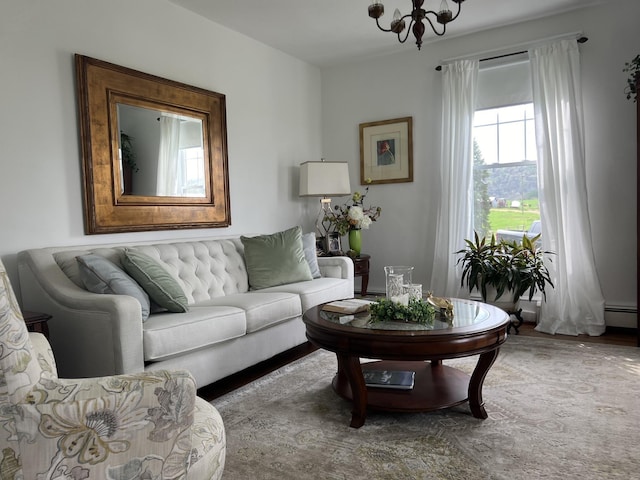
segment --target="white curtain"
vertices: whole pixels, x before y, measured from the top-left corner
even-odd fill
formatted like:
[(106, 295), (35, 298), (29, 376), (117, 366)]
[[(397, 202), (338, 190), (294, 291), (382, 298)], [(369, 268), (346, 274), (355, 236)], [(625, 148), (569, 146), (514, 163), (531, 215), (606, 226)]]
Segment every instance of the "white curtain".
[(579, 52), (576, 40), (563, 40), (550, 44), (530, 49), (530, 56), (538, 154), (538, 177), (543, 233), (543, 249), (555, 252), (548, 264), (555, 287), (547, 290), (547, 301), (542, 304), (541, 317), (535, 330), (548, 333), (574, 335), (583, 334), (600, 335), (605, 331), (604, 314), (604, 301), (595, 267), (587, 202), (585, 166), (583, 121), (580, 81), (580, 65)]
[(174, 116), (163, 114), (160, 118), (160, 142), (156, 190), (157, 196), (178, 196), (182, 194), (178, 189), (181, 184), (179, 162), (180, 140), (180, 119)]
[(434, 261), (430, 288), (436, 295), (451, 296), (463, 296), (466, 290), (460, 288), (460, 271), (455, 266), (457, 258), (453, 253), (465, 247), (464, 239), (473, 238), (473, 166), (472, 162), (473, 144), (473, 120), (476, 102), (476, 95), (479, 64), (478, 60), (459, 60), (443, 66), (442, 119), (442, 132), (440, 166), (442, 195), (437, 225)]

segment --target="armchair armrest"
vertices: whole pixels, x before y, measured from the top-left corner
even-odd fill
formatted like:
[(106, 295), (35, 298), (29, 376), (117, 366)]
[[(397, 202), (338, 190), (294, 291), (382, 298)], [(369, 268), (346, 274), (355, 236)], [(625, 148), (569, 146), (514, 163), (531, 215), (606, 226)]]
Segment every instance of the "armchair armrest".
[(354, 279), (354, 267), (353, 262), (349, 257), (343, 256), (330, 256), (328, 257), (319, 257), (317, 258), (320, 271), (323, 277), (328, 277), (346, 279)]
[(195, 412), (196, 394), (195, 381), (187, 371), (156, 371), (147, 373), (77, 380), (45, 379), (35, 386), (31, 397), (32, 403), (16, 405), (20, 413), (15, 415), (21, 456), (30, 460), (23, 463), (24, 478), (51, 478), (53, 474), (88, 471), (91, 478), (121, 478), (118, 472), (135, 470), (137, 474), (126, 478), (141, 478), (147, 475), (151, 478), (182, 478), (194, 454), (191, 438)]

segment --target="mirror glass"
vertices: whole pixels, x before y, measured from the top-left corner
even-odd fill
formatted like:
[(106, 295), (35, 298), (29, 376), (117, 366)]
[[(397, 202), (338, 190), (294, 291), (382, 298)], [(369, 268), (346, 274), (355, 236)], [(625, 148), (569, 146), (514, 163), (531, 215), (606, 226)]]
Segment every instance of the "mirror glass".
[(117, 103), (118, 129), (120, 136), (119, 154), (120, 158), (121, 194), (128, 195), (175, 197), (205, 197), (205, 171), (202, 121), (194, 117), (120, 103)]

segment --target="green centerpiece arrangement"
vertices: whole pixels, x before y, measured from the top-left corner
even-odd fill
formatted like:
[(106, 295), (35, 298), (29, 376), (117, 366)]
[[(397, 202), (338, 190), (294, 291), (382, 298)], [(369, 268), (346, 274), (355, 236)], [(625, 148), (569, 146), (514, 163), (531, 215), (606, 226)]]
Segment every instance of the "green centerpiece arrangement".
[(390, 321), (411, 322), (429, 325), (433, 325), (438, 309), (431, 304), (421, 299), (413, 299), (409, 300), (407, 305), (382, 298), (370, 304), (369, 308), (372, 323), (379, 322)]

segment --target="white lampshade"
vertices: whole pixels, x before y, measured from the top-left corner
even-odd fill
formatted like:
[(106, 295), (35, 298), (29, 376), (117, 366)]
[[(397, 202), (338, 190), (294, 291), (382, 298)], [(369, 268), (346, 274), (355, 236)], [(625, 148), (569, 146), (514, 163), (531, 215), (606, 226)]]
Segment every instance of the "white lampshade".
[(299, 196), (312, 196), (325, 197), (350, 195), (351, 191), (348, 168), (347, 162), (305, 162), (300, 165), (300, 181)]

